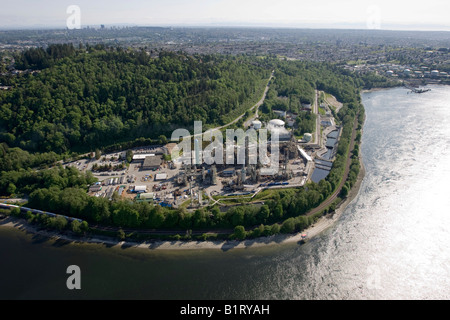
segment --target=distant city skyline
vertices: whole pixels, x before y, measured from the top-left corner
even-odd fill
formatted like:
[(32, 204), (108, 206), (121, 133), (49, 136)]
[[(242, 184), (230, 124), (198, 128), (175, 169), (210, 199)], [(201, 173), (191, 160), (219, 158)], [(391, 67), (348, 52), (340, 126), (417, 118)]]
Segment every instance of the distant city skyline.
[(426, 2), (398, 0), (346, 0), (342, 1), (324, 0), (311, 1), (295, 0), (177, 0), (155, 1), (134, 0), (130, 1), (100, 0), (95, 1), (79, 0), (42, 0), (38, 1), (26, 0), (17, 0), (13, 2), (5, 2), (1, 4), (0, 21), (0, 28), (5, 29), (32, 28), (65, 28), (70, 15), (67, 11), (68, 6), (75, 5), (80, 8), (80, 27), (104, 25), (169, 26), (237, 26), (260, 27), (317, 28), (377, 29), (392, 30), (433, 30), (450, 31), (450, 21), (448, 17), (450, 6), (449, 0), (430, 0)]

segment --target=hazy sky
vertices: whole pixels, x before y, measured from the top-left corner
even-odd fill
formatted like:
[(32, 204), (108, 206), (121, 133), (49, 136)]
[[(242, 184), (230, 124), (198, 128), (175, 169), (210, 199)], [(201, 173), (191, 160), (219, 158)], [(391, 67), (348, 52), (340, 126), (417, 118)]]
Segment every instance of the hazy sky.
[(242, 25), (294, 27), (334, 27), (398, 29), (431, 30), (450, 30), (450, 0), (409, 1), (401, 0), (345, 0), (341, 1), (331, 0), (174, 0), (157, 1), (153, 0), (70, 0), (16, 0), (12, 1), (0, 0), (0, 28), (27, 27), (65, 27), (67, 18), (71, 15), (66, 13), (68, 5), (77, 5), (80, 9), (81, 27), (103, 24), (129, 24), (159, 26), (175, 25)]

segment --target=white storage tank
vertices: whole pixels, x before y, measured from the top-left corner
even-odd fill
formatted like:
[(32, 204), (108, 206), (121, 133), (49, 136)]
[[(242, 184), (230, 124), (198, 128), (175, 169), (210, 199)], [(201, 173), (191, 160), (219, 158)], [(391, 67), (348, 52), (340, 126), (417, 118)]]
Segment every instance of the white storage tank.
[(305, 133), (303, 137), (304, 141), (309, 142), (312, 140), (312, 134), (310, 133)]
[(437, 70), (432, 70), (431, 72), (431, 76), (434, 77), (438, 77), (439, 75), (439, 71)]
[(283, 120), (279, 119), (272, 119), (274, 120), (270, 120), (269, 125), (275, 128), (284, 128), (285, 124), (285, 122)]
[(253, 128), (256, 130), (258, 130), (262, 128), (262, 124), (261, 121), (257, 120), (253, 121), (252, 122)]

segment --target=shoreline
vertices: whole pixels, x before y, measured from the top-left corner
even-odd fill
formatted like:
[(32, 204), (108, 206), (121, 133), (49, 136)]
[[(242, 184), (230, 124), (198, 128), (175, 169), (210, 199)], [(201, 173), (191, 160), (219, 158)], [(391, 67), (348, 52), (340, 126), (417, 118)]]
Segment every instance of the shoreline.
[[(26, 220), (8, 217), (0, 221), (0, 228), (14, 228), (19, 230), (28, 234), (35, 234), (46, 237), (50, 240), (56, 241), (60, 240), (84, 244), (98, 244), (121, 248), (135, 248), (151, 250), (204, 250), (208, 249), (225, 251), (233, 249), (246, 249), (277, 245), (294, 244), (301, 244), (308, 241), (317, 236), (334, 225), (351, 202), (355, 199), (359, 192), (363, 180), (365, 176), (365, 169), (361, 156), (360, 158), (360, 171), (356, 182), (346, 199), (340, 203), (334, 212), (321, 217), (312, 225), (301, 232), (294, 235), (284, 235), (280, 234), (268, 237), (264, 237), (240, 241), (236, 240), (210, 241), (148, 241), (140, 243), (130, 241), (121, 241), (108, 237), (97, 236), (91, 237), (78, 237), (73, 235), (60, 233), (56, 231), (42, 231), (37, 227), (29, 224)], [(306, 240), (302, 240), (302, 233), (307, 235)]]
[[(408, 89), (403, 85), (405, 84), (400, 84), (400, 85), (389, 87), (384, 88), (382, 87), (377, 87), (369, 89), (363, 89), (362, 88), (361, 93), (368, 93), (386, 90), (396, 88), (404, 88)], [(449, 86), (450, 84), (450, 83), (428, 83), (424, 84), (419, 85), (423, 87), (432, 86)]]

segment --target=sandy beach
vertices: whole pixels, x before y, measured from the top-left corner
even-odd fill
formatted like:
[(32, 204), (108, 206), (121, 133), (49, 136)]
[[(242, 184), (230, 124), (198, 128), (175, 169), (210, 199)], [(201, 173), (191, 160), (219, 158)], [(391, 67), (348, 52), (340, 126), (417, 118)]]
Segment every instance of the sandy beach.
[(312, 226), (302, 232), (295, 235), (278, 235), (240, 241), (235, 240), (217, 241), (149, 241), (140, 243), (125, 241), (118, 241), (111, 238), (98, 236), (92, 237), (78, 237), (51, 231), (38, 230), (35, 226), (29, 224), (24, 220), (9, 217), (0, 222), (0, 228), (15, 228), (30, 234), (38, 234), (49, 238), (49, 240), (63, 240), (75, 243), (94, 243), (116, 247), (131, 247), (154, 250), (182, 250), (217, 249), (222, 250), (239, 249), (254, 248), (271, 245), (279, 245), (291, 243), (302, 243), (302, 234), (307, 234), (306, 241), (316, 236), (331, 226), (337, 221), (340, 214), (336, 213), (331, 216), (322, 217)]

